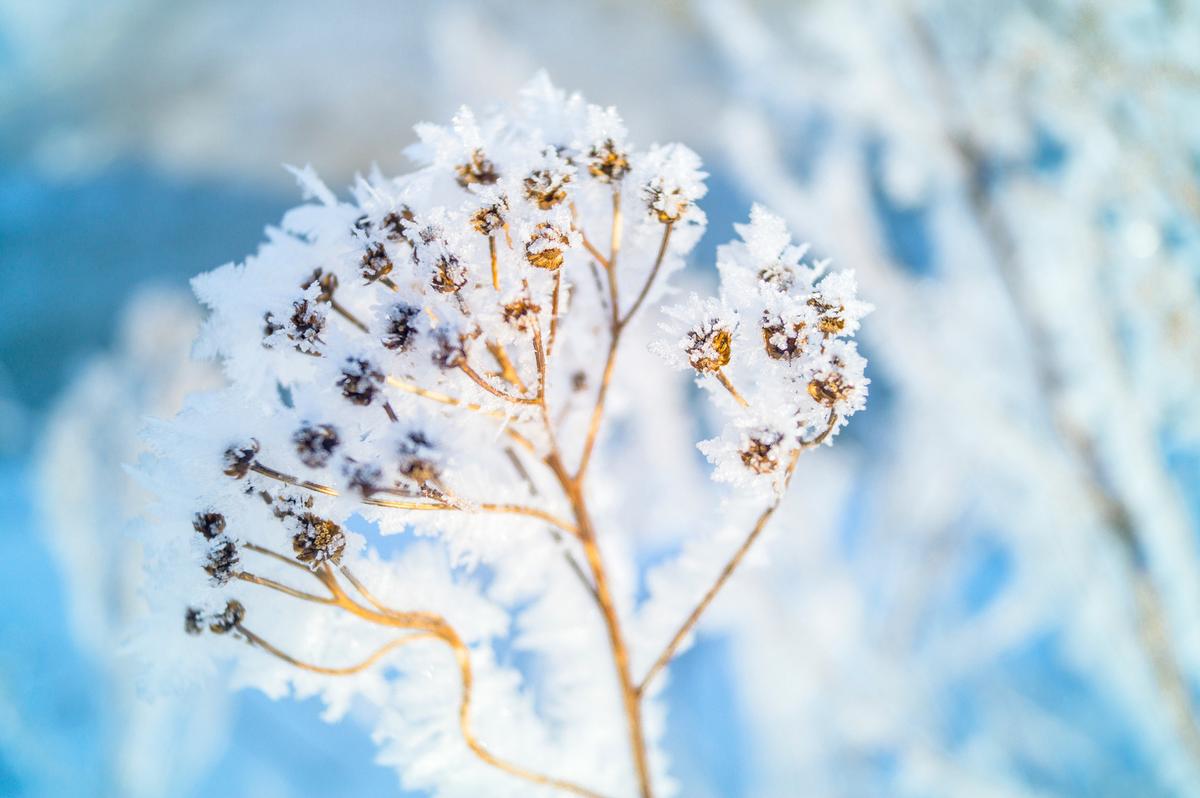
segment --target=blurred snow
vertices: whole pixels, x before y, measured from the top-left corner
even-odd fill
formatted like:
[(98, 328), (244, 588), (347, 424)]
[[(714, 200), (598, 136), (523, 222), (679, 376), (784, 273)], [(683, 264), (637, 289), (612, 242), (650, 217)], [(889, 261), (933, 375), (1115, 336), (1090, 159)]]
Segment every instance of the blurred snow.
[[(1199, 763), (1147, 639), (1145, 601), (1164, 605), (1169, 665), (1193, 704), (1200, 680), (1200, 617), (1193, 613), (1200, 504), (1197, 150), (1197, 12), (1186, 2), (751, 2), (639, 3), (363, 2), (347, 7), (313, 2), (0, 2), (0, 541), (23, 554), (0, 565), (6, 611), (0, 624), (0, 796), (112, 795), (131, 704), (112, 651), (94, 639), (96, 575), (71, 564), (80, 550), (54, 547), (53, 521), (34, 512), (30, 448), (65, 385), (103, 381), (119, 397), (135, 369), (96, 378), (92, 352), (121, 363), (118, 309), (141, 282), (181, 287), (186, 276), (243, 254), (293, 196), (281, 163), (312, 163), (337, 187), (374, 161), (397, 168), (413, 122), (511, 93), (538, 68), (599, 102), (619, 105), (632, 130), (694, 145), (714, 175), (705, 207), (717, 241), (751, 198), (768, 202), (841, 266), (855, 268), (878, 313), (867, 328), (874, 404), (837, 450), (807, 462), (818, 495), (797, 496), (767, 538), (760, 562), (715, 606), (712, 621), (670, 674), (671, 752), (686, 795), (802, 795), (1195, 795)], [(210, 723), (230, 729), (206, 776), (194, 769), (192, 795), (394, 794), (394, 774), (370, 764), (374, 747), (353, 724), (320, 725), (315, 706), (240, 696)], [(84, 454), (103, 413), (57, 439), (62, 459)], [(81, 497), (67, 532), (95, 541)], [(995, 246), (994, 219), (1010, 230), (1011, 246)], [(703, 241), (696, 260), (711, 264), (712, 242)]]

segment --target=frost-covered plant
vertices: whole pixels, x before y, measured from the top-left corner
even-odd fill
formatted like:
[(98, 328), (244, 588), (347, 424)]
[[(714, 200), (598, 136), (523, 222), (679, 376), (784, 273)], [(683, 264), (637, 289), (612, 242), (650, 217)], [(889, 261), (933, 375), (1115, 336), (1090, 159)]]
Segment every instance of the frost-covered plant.
[[(141, 469), (160, 497), (150, 544), (157, 608), (142, 643), (176, 674), (199, 675), (217, 658), (233, 659), (237, 680), (276, 695), (321, 693), (333, 718), (356, 706), (373, 706), (382, 759), (399, 767), (407, 784), (447, 795), (650, 794), (674, 790), (658, 742), (662, 727), (656, 680), (774, 514), (802, 452), (830, 441), (866, 400), (867, 383), (853, 337), (868, 306), (856, 299), (853, 277), (808, 260), (778, 218), (756, 205), (736, 241), (719, 249), (720, 295), (666, 309), (660, 340), (635, 323), (639, 310), (659, 298), (704, 229), (704, 175), (697, 155), (681, 144), (636, 149), (614, 110), (590, 105), (538, 78), (513, 108), (478, 116), (464, 107), (449, 127), (421, 125), (410, 153), (421, 168), (392, 180), (373, 172), (342, 202), (308, 169), (296, 172), (312, 202), (290, 211), (254, 257), (196, 278), (194, 288), (209, 310), (198, 352), (221, 361), (230, 386), (193, 399), (175, 420), (151, 428), (154, 456)], [(721, 435), (701, 444), (719, 482), (729, 483), (726, 526), (744, 522), (739, 546), (686, 614), (661, 624), (652, 605), (636, 611), (638, 530), (608, 525), (623, 494), (652, 475), (617, 466), (622, 434), (678, 423), (665, 396), (629, 397), (660, 374), (617, 374), (624, 339), (652, 348), (670, 366), (690, 371), (725, 421)], [(433, 539), (390, 546), (386, 536), (400, 532)], [(513, 665), (513, 650), (530, 656), (521, 671)]]

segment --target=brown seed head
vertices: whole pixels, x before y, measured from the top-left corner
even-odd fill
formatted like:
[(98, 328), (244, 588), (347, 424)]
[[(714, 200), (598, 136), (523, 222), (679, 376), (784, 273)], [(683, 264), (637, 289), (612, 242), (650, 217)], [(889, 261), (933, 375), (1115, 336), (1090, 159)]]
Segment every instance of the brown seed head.
[(616, 144), (611, 138), (603, 143), (592, 148), (588, 157), (588, 172), (596, 179), (604, 183), (613, 183), (620, 182), (629, 171), (630, 167), (626, 154), (618, 149)]
[(728, 329), (715, 327), (716, 322), (712, 321), (703, 327), (689, 331), (690, 344), (687, 348), (690, 363), (696, 370), (704, 372), (715, 372), (729, 364), (731, 357), (732, 334)]
[(346, 544), (346, 537), (338, 524), (310, 513), (306, 513), (298, 518), (298, 530), (292, 539), (293, 549), (297, 559), (314, 567), (326, 561), (336, 564), (340, 563)]
[(499, 175), (492, 161), (486, 158), (482, 150), (476, 149), (472, 154), (469, 162), (456, 167), (457, 181), (463, 188), (476, 184), (492, 185), (498, 181)]
[(535, 267), (552, 271), (561, 268), (564, 258), (563, 249), (569, 245), (569, 240), (566, 235), (551, 223), (544, 222), (537, 225), (533, 236), (526, 246), (526, 260)]

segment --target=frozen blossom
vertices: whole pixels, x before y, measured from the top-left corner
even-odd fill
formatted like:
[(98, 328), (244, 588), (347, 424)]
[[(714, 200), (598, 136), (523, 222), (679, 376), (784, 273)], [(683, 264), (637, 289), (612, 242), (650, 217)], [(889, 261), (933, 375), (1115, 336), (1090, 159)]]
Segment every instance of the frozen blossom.
[[(252, 258), (195, 278), (195, 291), (210, 312), (196, 351), (220, 361), (230, 384), (215, 393), (194, 397), (174, 420), (152, 424), (146, 436), (153, 451), (138, 472), (158, 498), (144, 539), (155, 567), (148, 576), (156, 601), (140, 643), (183, 638), (157, 656), (161, 668), (202, 675), (217, 661), (233, 660), (237, 681), (275, 695), (320, 693), (336, 715), (357, 697), (380, 708), (376, 737), (408, 785), (448, 795), (669, 794), (674, 786), (661, 748), (662, 710), (649, 686), (678, 649), (673, 641), (644, 675), (631, 672), (629, 649), (642, 661), (666, 631), (628, 637), (630, 582), (637, 556), (627, 532), (609, 532), (613, 496), (632, 476), (619, 467), (605, 414), (665, 435), (664, 395), (633, 402), (638, 387), (671, 377), (660, 361), (637, 381), (618, 368), (618, 352), (645, 353), (644, 327), (630, 323), (639, 311), (649, 313), (703, 230), (704, 174), (698, 155), (680, 143), (637, 149), (614, 110), (593, 106), (537, 78), (514, 106), (480, 114), (463, 107), (449, 126), (419, 125), (415, 171), (391, 179), (372, 171), (341, 199), (308, 168), (294, 171), (309, 202), (289, 211)], [(851, 276), (806, 263), (779, 220), (757, 206), (740, 242), (721, 249), (722, 295), (667, 309), (655, 349), (671, 366), (693, 371), (731, 418), (721, 438), (701, 445), (734, 499), (758, 504), (766, 524), (803, 450), (829, 440), (866, 401), (865, 365), (851, 340), (865, 311)], [(545, 675), (532, 683), (500, 662), (502, 645), (527, 652)], [(399, 555), (384, 556), (388, 535), (429, 537), (427, 547), (405, 542)], [(684, 613), (680, 638), (695, 623)]]
[(852, 415), (865, 406), (869, 382), (864, 373), (866, 364), (852, 337), (871, 306), (859, 300), (852, 271), (826, 273), (827, 263), (805, 263), (806, 245), (794, 245), (782, 220), (756, 204), (749, 224), (736, 225), (741, 239), (718, 249), (721, 295), (703, 300), (693, 294), (685, 304), (664, 309), (668, 321), (660, 325), (666, 337), (654, 342), (651, 348), (675, 368), (693, 368), (702, 386), (718, 392), (718, 400), (731, 417), (721, 437), (701, 444), (701, 449), (716, 467), (715, 479), (742, 484), (763, 476), (778, 489), (785, 484), (779, 472), (792, 470), (790, 465), (779, 466), (798, 447), (830, 442)]

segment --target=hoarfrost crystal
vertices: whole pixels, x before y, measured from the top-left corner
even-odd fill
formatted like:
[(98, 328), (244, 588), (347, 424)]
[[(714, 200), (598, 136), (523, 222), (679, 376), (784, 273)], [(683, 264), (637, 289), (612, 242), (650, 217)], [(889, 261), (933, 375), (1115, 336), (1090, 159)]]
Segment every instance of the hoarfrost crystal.
[[(395, 179), (370, 173), (343, 202), (308, 169), (295, 172), (311, 202), (289, 211), (255, 256), (196, 278), (193, 287), (210, 312), (197, 349), (222, 363), (230, 385), (218, 393), (194, 397), (176, 419), (150, 429), (153, 456), (140, 475), (157, 493), (156, 524), (146, 536), (156, 606), (169, 615), (148, 623), (156, 633), (198, 637), (167, 666), (193, 672), (209, 669), (201, 652), (234, 662), (236, 680), (275, 695), (321, 693), (335, 718), (358, 699), (378, 707), (376, 737), (410, 788), (432, 788), (440, 795), (669, 795), (674, 788), (661, 747), (663, 716), (654, 684), (715, 594), (696, 585), (697, 612), (676, 627), (633, 636), (637, 533), (614, 524), (613, 497), (632, 487), (604, 421), (613, 416), (650, 435), (679, 404), (630, 402), (638, 385), (615, 366), (622, 343), (630, 358), (650, 343), (636, 315), (648, 315), (704, 229), (704, 176), (698, 155), (680, 144), (635, 149), (618, 117), (537, 78), (509, 110), (480, 115), (463, 108), (448, 127), (421, 125), (411, 153), (420, 167)], [(852, 337), (868, 307), (856, 299), (853, 277), (806, 261), (779, 219), (756, 205), (738, 241), (720, 249), (721, 295), (666, 310), (663, 339), (652, 345), (672, 366), (692, 370), (730, 420), (721, 436), (701, 445), (736, 500), (756, 502), (761, 513), (744, 549), (769, 521), (803, 451), (831, 439), (866, 400), (867, 381)], [(536, 682), (504, 663), (498, 648), (511, 645), (538, 660)]]

